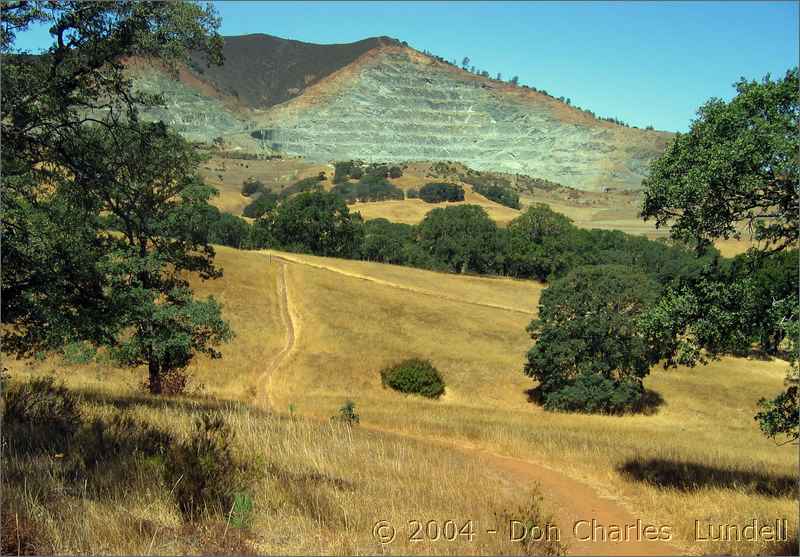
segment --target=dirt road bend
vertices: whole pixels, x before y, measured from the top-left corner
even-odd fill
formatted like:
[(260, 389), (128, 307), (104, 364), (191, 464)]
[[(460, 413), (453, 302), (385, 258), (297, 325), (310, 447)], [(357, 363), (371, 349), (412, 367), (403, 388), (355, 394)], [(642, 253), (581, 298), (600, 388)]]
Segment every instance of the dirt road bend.
[[(679, 548), (664, 541), (644, 539), (640, 530), (647, 525), (646, 521), (637, 522), (637, 518), (616, 499), (600, 493), (590, 485), (537, 462), (513, 456), (499, 454), (475, 444), (464, 441), (437, 438), (384, 429), (377, 425), (362, 422), (361, 427), (385, 435), (411, 439), (449, 448), (480, 459), (487, 468), (488, 476), (496, 478), (498, 489), (525, 489), (537, 484), (547, 508), (554, 516), (561, 542), (565, 544), (569, 555), (675, 555), (684, 553)], [(274, 412), (283, 410), (275, 406), (274, 388), (280, 381), (283, 372), (297, 346), (300, 323), (293, 311), (287, 267), (292, 264), (310, 265), (308, 263), (268, 254), (268, 261), (281, 266), (277, 281), (281, 318), (286, 328), (286, 341), (284, 347), (266, 367), (263, 376), (266, 392), (265, 402)], [(621, 529), (624, 534), (621, 540), (611, 533), (614, 528)], [(388, 286), (397, 286), (384, 281), (358, 276)], [(336, 272), (340, 270), (327, 269)]]

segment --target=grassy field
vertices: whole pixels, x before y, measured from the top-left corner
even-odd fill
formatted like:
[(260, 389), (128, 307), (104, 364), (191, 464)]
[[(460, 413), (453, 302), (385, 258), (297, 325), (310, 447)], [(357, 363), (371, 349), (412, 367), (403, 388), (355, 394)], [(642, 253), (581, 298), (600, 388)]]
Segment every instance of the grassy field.
[[(218, 261), (225, 270), (224, 279), (198, 285), (198, 293), (218, 296), (237, 335), (218, 360), (199, 360), (191, 369), (205, 391), (190, 404), (233, 404), (225, 409), (237, 432), (236, 450), (248, 460), (285, 473), (256, 475), (253, 485), (256, 512), (248, 544), (260, 551), (287, 553), (380, 553), (370, 534), (371, 523), (388, 512), (392, 521), (450, 516), (485, 521), (530, 499), (530, 485), (517, 485), (485, 452), (522, 459), (587, 486), (641, 520), (670, 527), (676, 547), (692, 553), (777, 553), (788, 549), (768, 542), (695, 541), (695, 523), (732, 524), (788, 517), (791, 531), (797, 533), (796, 491), (797, 447), (778, 447), (761, 436), (752, 417), (757, 399), (779, 391), (787, 367), (784, 362), (728, 358), (697, 369), (655, 370), (645, 383), (664, 401), (651, 416), (605, 417), (547, 413), (527, 400), (532, 382), (521, 373), (524, 356), (531, 343), (524, 329), (535, 312), (542, 286), (532, 282), (448, 275), (387, 265), (285, 254), (254, 253), (218, 248)], [(68, 497), (55, 507), (14, 491), (16, 504), (43, 526), (55, 552), (180, 553), (210, 551), (201, 532), (184, 533), (166, 494), (153, 488), (147, 476), (130, 473), (125, 490), (92, 497)], [(86, 396), (87, 413), (112, 412), (125, 399), (134, 413), (183, 435), (188, 425), (187, 410), (170, 400), (160, 403), (134, 394), (145, 372), (113, 369), (102, 363), (69, 367), (52, 358), (41, 362), (8, 362), (14, 377), (54, 372)], [(384, 366), (412, 356), (431, 359), (445, 378), (446, 394), (437, 402), (401, 395), (382, 387), (379, 372)], [(424, 544), (397, 542), (387, 549), (395, 553), (507, 553), (521, 548), (486, 539), (481, 547), (474, 543)], [(363, 425), (345, 433), (328, 422), (347, 399), (354, 400)], [(294, 341), (285, 358), (274, 361), (288, 340), (279, 286), (285, 280)], [(57, 489), (45, 459), (29, 472), (43, 493)], [(568, 501), (545, 499), (545, 508), (556, 510)], [(259, 411), (269, 401), (279, 416)], [(292, 474), (312, 478), (296, 487)], [(286, 419), (291, 414), (311, 421)]]
[[(288, 266), (289, 288), (300, 327), (294, 358), (282, 368), (274, 385), (276, 400), (311, 415), (326, 416), (347, 397), (358, 402), (364, 421), (386, 429), (469, 441), (512, 455), (533, 458), (591, 482), (655, 522), (673, 525), (678, 540), (688, 551), (749, 553), (768, 550), (763, 544), (694, 542), (694, 520), (743, 521), (753, 517), (788, 517), (796, 523), (794, 491), (787, 486), (797, 474), (797, 452), (791, 447), (779, 448), (761, 436), (752, 418), (757, 398), (779, 391), (787, 367), (783, 362), (727, 358), (698, 369), (656, 370), (646, 384), (663, 398), (663, 404), (653, 416), (603, 417), (546, 413), (527, 401), (526, 391), (532, 386), (521, 372), (524, 355), (531, 343), (524, 331), (529, 315), (423, 295), (335, 272), (340, 271), (381, 279), (389, 283), (400, 283), (405, 268), (359, 262), (328, 260), (331, 270), (295, 265)], [(448, 390), (442, 400), (433, 402), (398, 395), (381, 387), (378, 371), (385, 365), (410, 356), (429, 357), (444, 375)], [(517, 283), (497, 281), (495, 301), (517, 296), (519, 309), (529, 311), (536, 302), (538, 291), (510, 294), (507, 289)], [(428, 290), (436, 273), (417, 272), (408, 276), (403, 286)], [(651, 483), (642, 482), (642, 465), (648, 463), (656, 475)], [(448, 276), (452, 280), (488, 282), (493, 279), (465, 279)], [(446, 292), (449, 286), (442, 279), (440, 288)], [(471, 299), (462, 293), (458, 295), (467, 303)]]

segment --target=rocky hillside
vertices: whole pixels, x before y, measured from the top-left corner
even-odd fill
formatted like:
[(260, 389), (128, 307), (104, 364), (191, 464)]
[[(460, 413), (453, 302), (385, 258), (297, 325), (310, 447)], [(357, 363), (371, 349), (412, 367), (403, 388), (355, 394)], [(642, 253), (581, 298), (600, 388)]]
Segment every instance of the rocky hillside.
[(209, 141), (221, 136), (229, 146), (249, 152), (276, 151), (317, 161), (357, 158), (372, 161), (447, 160), (463, 162), (476, 169), (528, 174), (584, 190), (598, 191), (607, 188), (638, 189), (649, 162), (665, 148), (670, 133), (628, 128), (597, 119), (582, 111), (530, 89), (480, 77), (443, 63), (387, 38), (370, 39), (349, 45), (320, 46), (263, 36), (228, 38), (225, 67), (206, 69), (196, 63), (175, 78), (153, 68), (137, 67), (134, 73), (140, 88), (164, 92), (168, 107), (151, 112), (150, 117), (166, 120), (192, 140)]

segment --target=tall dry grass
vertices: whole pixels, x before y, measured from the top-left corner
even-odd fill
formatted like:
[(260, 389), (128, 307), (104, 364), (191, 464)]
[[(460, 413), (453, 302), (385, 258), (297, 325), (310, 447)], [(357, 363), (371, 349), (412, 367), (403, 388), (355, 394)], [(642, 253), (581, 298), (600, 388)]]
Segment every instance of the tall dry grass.
[[(517, 547), (438, 544), (376, 547), (365, 529), (378, 514), (389, 512), (392, 520), (456, 515), (489, 518), (497, 507), (517, 506), (515, 488), (496, 490), (498, 476), (475, 454), (449, 450), (446, 443), (468, 444), (532, 460), (588, 482), (644, 520), (673, 527), (676, 542), (691, 553), (776, 554), (787, 548), (766, 542), (700, 542), (694, 539), (694, 520), (732, 523), (788, 517), (791, 531), (797, 533), (797, 447), (777, 447), (760, 434), (752, 417), (757, 399), (780, 390), (786, 367), (783, 362), (728, 358), (697, 369), (655, 370), (645, 384), (664, 399), (654, 415), (610, 417), (547, 413), (526, 399), (532, 384), (520, 371), (531, 342), (524, 331), (541, 289), (531, 283), (440, 274), (369, 263), (308, 258), (334, 271), (287, 262), (291, 309), (297, 328), (297, 346), (274, 372), (271, 396), (279, 413), (312, 417), (312, 423), (272, 417), (231, 405), (227, 415), (237, 432), (237, 453), (270, 472), (254, 483), (256, 548), (280, 553), (331, 552), (469, 553), (519, 551)], [(215, 523), (187, 533), (169, 496), (152, 485), (152, 477), (121, 468), (118, 488), (93, 497), (65, 493), (50, 471), (54, 455), (37, 463), (25, 463), (26, 476), (36, 480), (12, 491), (16, 507), (45, 532), (51, 549), (60, 552), (174, 553), (199, 551), (219, 537)], [(226, 278), (197, 286), (199, 293), (219, 296), (238, 336), (223, 349), (223, 360), (200, 360), (191, 369), (206, 388), (196, 404), (235, 400), (263, 403), (264, 374), (286, 341), (277, 289), (280, 262), (261, 254), (219, 248), (219, 260)], [(116, 370), (103, 363), (69, 367), (52, 357), (41, 362), (10, 362), (15, 378), (53, 370), (73, 388), (86, 393), (88, 412), (102, 415), (124, 405), (141, 418), (185, 436), (190, 421), (188, 408), (133, 395), (145, 372)], [(410, 355), (431, 359), (446, 380), (446, 394), (438, 402), (400, 395), (382, 387), (378, 370)], [(354, 400), (364, 427), (403, 433), (403, 439), (355, 429), (350, 437), (326, 422), (348, 398)], [(519, 313), (477, 303), (519, 307)], [(98, 391), (114, 403), (87, 396)], [(339, 479), (359, 487), (349, 491)]]
[[(220, 412), (235, 434), (232, 443), (235, 458), (242, 467), (243, 490), (252, 508), (232, 522), (232, 514), (207, 514), (190, 523), (183, 518), (172, 496), (172, 489), (160, 479), (161, 461), (134, 452), (121, 454), (109, 452), (93, 473), (75, 472), (73, 456), (81, 447), (73, 446), (64, 454), (30, 454), (21, 449), (25, 440), (13, 439), (4, 454), (4, 536), (12, 538), (2, 545), (14, 552), (13, 538), (23, 533), (26, 551), (38, 554), (379, 554), (518, 554), (520, 546), (503, 535), (488, 535), (484, 529), (497, 526), (501, 517), (517, 509), (534, 502), (535, 518), (546, 520), (535, 498), (534, 486), (509, 486), (508, 490), (484, 490), (488, 474), (480, 461), (446, 449), (353, 428), (335, 421), (318, 422), (275, 416), (248, 405), (213, 400), (162, 399), (121, 391), (100, 383), (79, 389), (84, 420), (124, 415), (174, 436), (176, 443), (192, 434), (192, 418), (205, 410)], [(465, 523), (472, 520), (477, 533), (471, 540), (462, 535), (412, 541), (409, 520)], [(392, 542), (377, 540), (372, 529), (383, 520), (397, 530)]]

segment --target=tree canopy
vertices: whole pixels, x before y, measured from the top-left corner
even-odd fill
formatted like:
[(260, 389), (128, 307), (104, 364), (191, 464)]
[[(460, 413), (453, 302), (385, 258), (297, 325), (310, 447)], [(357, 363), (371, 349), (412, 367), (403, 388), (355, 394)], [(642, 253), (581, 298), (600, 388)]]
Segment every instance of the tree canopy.
[(800, 121), (800, 83), (796, 67), (776, 81), (767, 76), (760, 82), (743, 79), (735, 84), (737, 95), (729, 102), (713, 98), (701, 107), (688, 133), (678, 135), (661, 158), (653, 162), (646, 186), (642, 215), (646, 219), (654, 218), (658, 226), (671, 225), (672, 237), (692, 242), (700, 251), (718, 238), (739, 237), (748, 232), (756, 244), (733, 270), (711, 269), (670, 289), (643, 321), (646, 332), (660, 342), (667, 365), (699, 363), (723, 353), (749, 350), (756, 341), (768, 352), (776, 353), (783, 339), (787, 339), (790, 364), (787, 390), (772, 401), (762, 401), (762, 410), (756, 417), (766, 435), (798, 438), (797, 412), (785, 412), (787, 401), (797, 404), (797, 372), (798, 329), (798, 251), (786, 249), (797, 246), (800, 229), (800, 137), (797, 132)]
[[(137, 116), (140, 106), (160, 103), (160, 98), (135, 92), (123, 71), (127, 56), (156, 57), (170, 66), (195, 49), (207, 52), (211, 61), (219, 61), (221, 40), (217, 33), (218, 21), (212, 8), (193, 3), (17, 1), (0, 5), (3, 24), (0, 33), (2, 54), (3, 218), (2, 285), (3, 321), (15, 325), (5, 330), (6, 347), (22, 355), (82, 339), (111, 348), (118, 361), (130, 365), (150, 363), (151, 389), (158, 393), (161, 373), (184, 367), (196, 351), (218, 356), (213, 346), (231, 336), (214, 300), (196, 301), (180, 273), (188, 270), (210, 279), (220, 275), (213, 265), (213, 250), (206, 244), (208, 199), (214, 192), (200, 181), (196, 172), (198, 160), (189, 145), (162, 124), (142, 124)], [(14, 50), (15, 35), (33, 24), (49, 24), (54, 43), (43, 55), (33, 56)]]
[(592, 412), (618, 412), (635, 408), (643, 396), (641, 381), (649, 372), (653, 354), (645, 336), (641, 334), (637, 322), (643, 311), (656, 300), (660, 289), (657, 283), (640, 271), (617, 265), (580, 266), (552, 284), (542, 293), (538, 317), (529, 324), (528, 331), (536, 342), (528, 354), (524, 372), (539, 381), (538, 389), (546, 408)]

